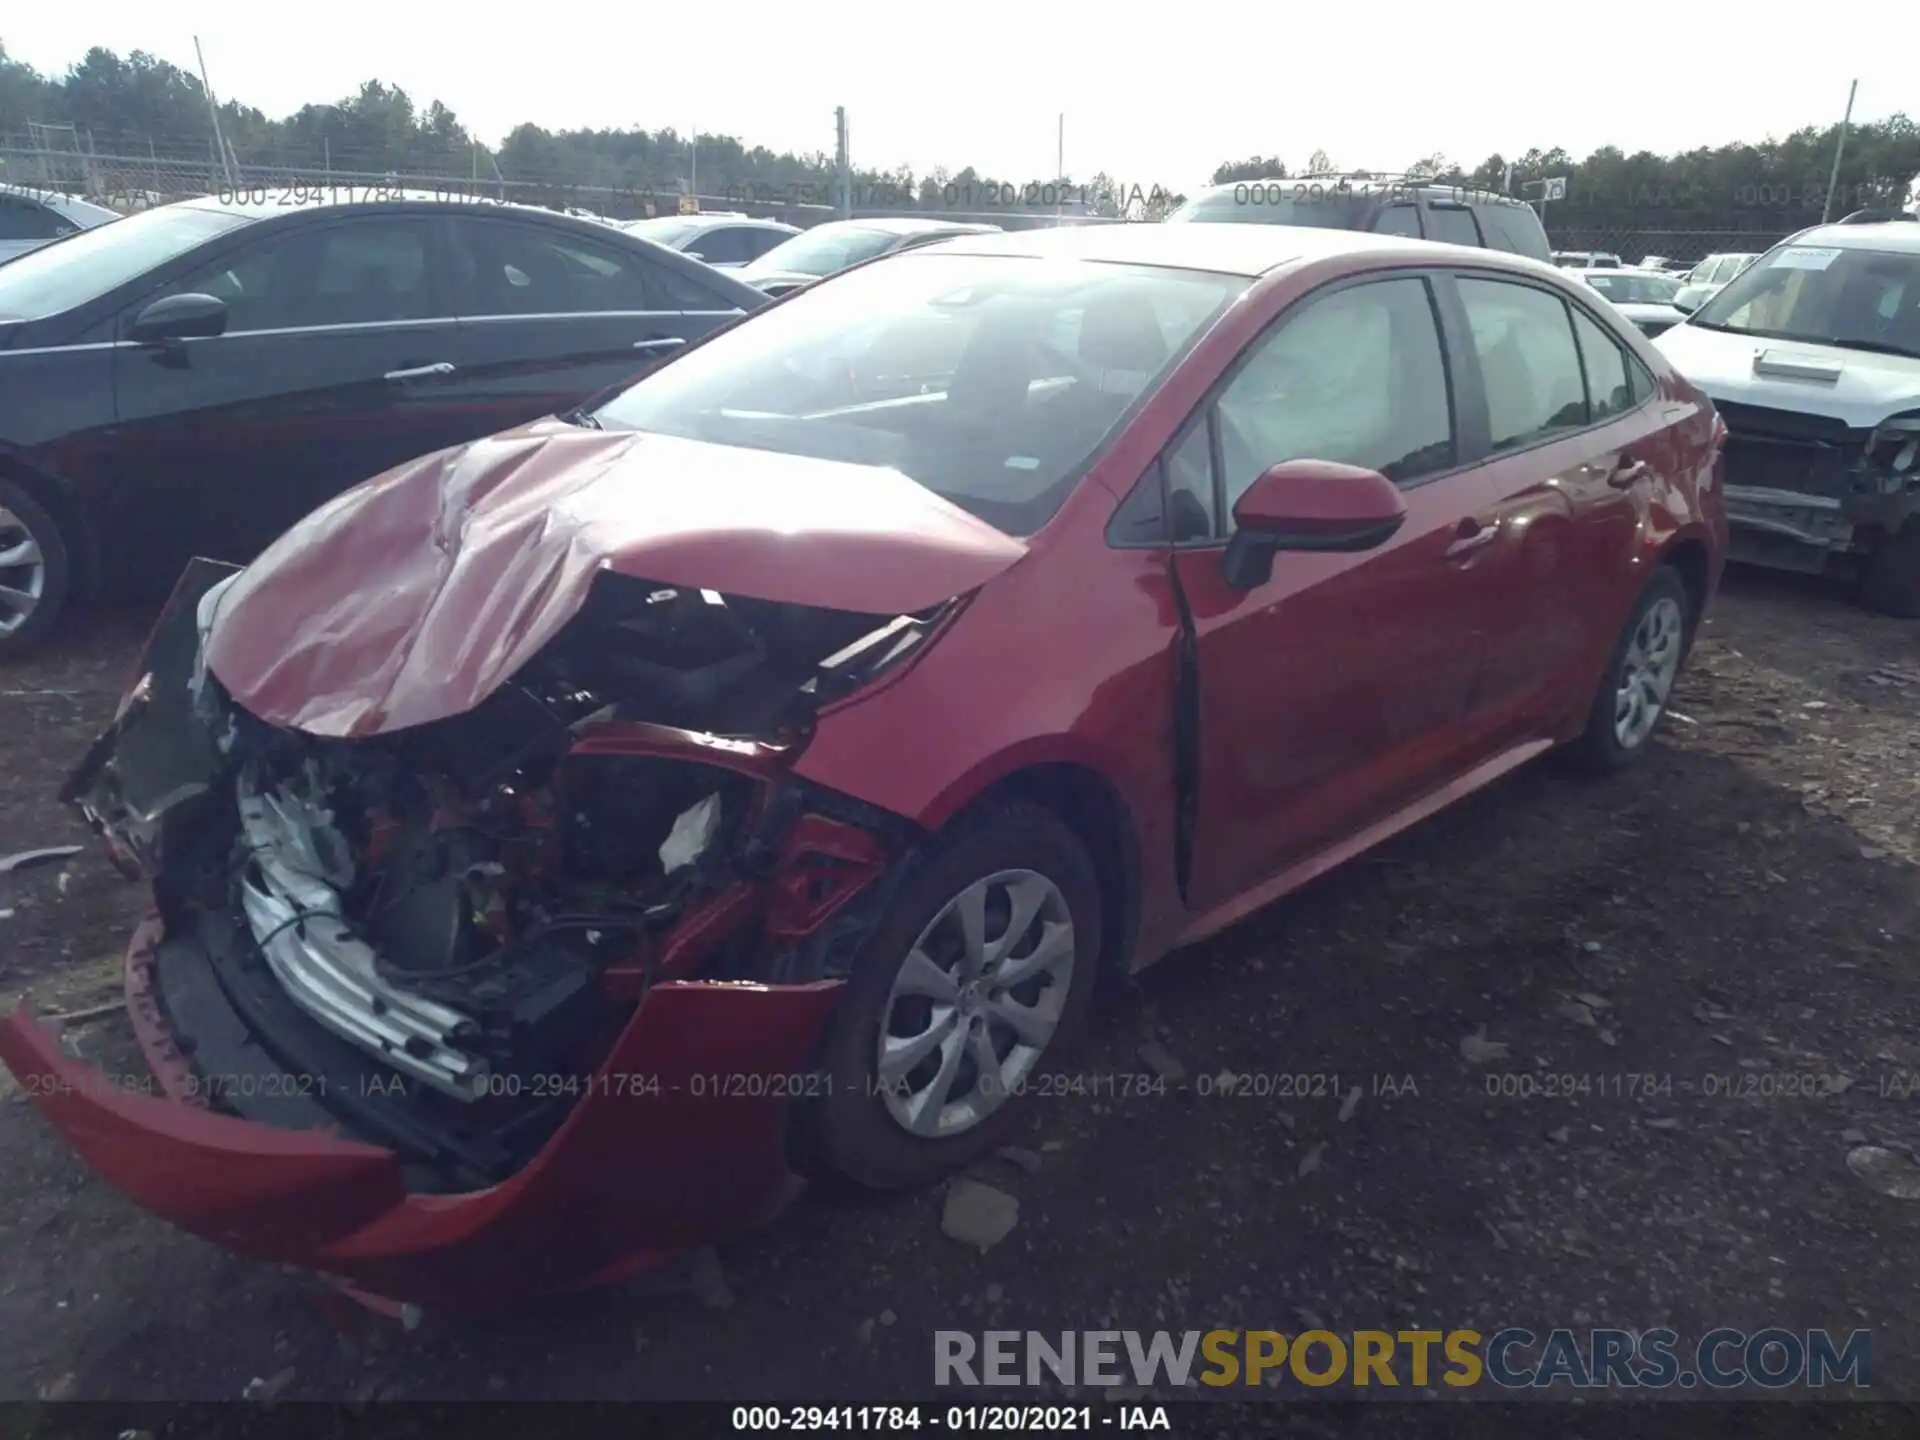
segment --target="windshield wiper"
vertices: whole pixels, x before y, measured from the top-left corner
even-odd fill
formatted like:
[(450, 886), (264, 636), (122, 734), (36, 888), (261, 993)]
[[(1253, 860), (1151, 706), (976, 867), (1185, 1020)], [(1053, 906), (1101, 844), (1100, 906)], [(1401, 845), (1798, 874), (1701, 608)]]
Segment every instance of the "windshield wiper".
[(1736, 330), (1732, 327), (1720, 323), (1701, 321), (1696, 316), (1690, 315), (1687, 321), (1693, 328), (1730, 333), (1747, 334), (1751, 332)]
[(582, 428), (600, 430), (604, 428), (598, 418), (583, 408), (578, 408), (558, 414), (557, 418), (564, 423)]

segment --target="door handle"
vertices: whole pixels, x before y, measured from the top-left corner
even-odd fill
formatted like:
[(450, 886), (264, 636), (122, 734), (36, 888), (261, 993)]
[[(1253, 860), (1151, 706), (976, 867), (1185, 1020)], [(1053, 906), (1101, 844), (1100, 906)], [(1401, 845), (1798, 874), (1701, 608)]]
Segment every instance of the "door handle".
[(655, 350), (676, 348), (686, 344), (685, 338), (670, 336), (660, 336), (644, 339), (634, 342), (633, 348), (637, 350)]
[(1499, 534), (1499, 523), (1486, 524), (1470, 519), (1462, 521), (1455, 538), (1445, 549), (1443, 557), (1451, 562), (1471, 554), (1496, 540)]
[(1611, 487), (1621, 489), (1628, 488), (1651, 473), (1651, 467), (1643, 460), (1624, 458), (1609, 476), (1607, 482)]
[(457, 367), (449, 362), (439, 362), (386, 372), (383, 378), (389, 382), (403, 382), (453, 374)]

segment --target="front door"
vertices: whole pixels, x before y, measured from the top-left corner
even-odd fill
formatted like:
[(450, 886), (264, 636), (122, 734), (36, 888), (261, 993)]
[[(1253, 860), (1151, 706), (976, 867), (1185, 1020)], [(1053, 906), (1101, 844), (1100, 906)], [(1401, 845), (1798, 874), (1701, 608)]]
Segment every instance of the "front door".
[(566, 229), (519, 218), (463, 215), (446, 217), (461, 328), (459, 394), (487, 417), (486, 434), (572, 409), (597, 392), (647, 370), (738, 312), (678, 272), (616, 244), (603, 244)]
[(102, 510), (112, 533), (102, 539), (117, 576), (166, 586), (191, 554), (243, 563), (319, 503), (380, 471), (465, 437), (446, 384), (453, 367), (456, 326), (435, 282), (430, 221), (396, 215), (282, 226), (130, 306), (119, 318), (120, 333), (160, 293), (211, 293), (226, 301), (230, 316), (223, 336), (157, 345), (118, 344), (115, 351), (115, 452), (120, 457), (115, 496)]
[[(1214, 906), (1420, 796), (1455, 772), (1476, 743), (1463, 724), (1493, 598), (1482, 565), (1491, 496), (1484, 474), (1459, 467), (1452, 400), (1430, 281), (1402, 273), (1308, 296), (1254, 342), (1223, 390), (1168, 457), (1176, 535), (1195, 532), (1204, 505), (1212, 537), (1176, 546), (1173, 564), (1195, 630), (1199, 687), (1197, 799), (1188, 900), (1194, 910)], [(1249, 592), (1229, 587), (1221, 570), (1221, 542), (1231, 531), (1232, 503), (1265, 468), (1296, 457), (1331, 460), (1377, 469), (1403, 488), (1409, 514), (1401, 530), (1381, 548), (1360, 554), (1281, 553), (1268, 582)]]

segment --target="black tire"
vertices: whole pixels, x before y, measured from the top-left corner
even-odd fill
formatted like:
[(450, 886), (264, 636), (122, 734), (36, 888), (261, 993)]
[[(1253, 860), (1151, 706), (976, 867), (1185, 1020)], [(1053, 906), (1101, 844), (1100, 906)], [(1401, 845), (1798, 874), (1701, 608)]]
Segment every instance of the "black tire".
[(1859, 594), (1861, 602), (1868, 608), (1884, 614), (1905, 618), (1920, 618), (1920, 525), (1908, 522), (1869, 557), (1862, 575)]
[(1691, 646), (1696, 618), (1689, 593), (1679, 574), (1670, 566), (1663, 566), (1648, 580), (1617, 637), (1582, 733), (1561, 750), (1564, 760), (1575, 769), (1601, 775), (1618, 773), (1638, 761), (1648, 750), (1667, 713), (1663, 703), (1652, 727), (1632, 745), (1624, 744), (1616, 731), (1615, 718), (1617, 695), (1636, 631), (1651, 611), (1664, 600), (1678, 605), (1680, 618), (1679, 655), (1674, 679), (1678, 679)]
[[(43, 569), (40, 597), (24, 622), (11, 630), (0, 628), (0, 659), (10, 659), (36, 644), (50, 632), (67, 605), (71, 586), (71, 565), (68, 547), (55, 522), (45, 509), (19, 486), (0, 477), (0, 511), (9, 513), (39, 550)], [(0, 524), (0, 553), (19, 537), (13, 524)], [(14, 613), (0, 600), (0, 627)], [(0, 586), (8, 585), (10, 572), (0, 568)]]
[(810, 1171), (876, 1191), (925, 1186), (972, 1162), (997, 1142), (1020, 1115), (1023, 1097), (1014, 1093), (968, 1129), (946, 1138), (915, 1137), (890, 1112), (877, 1082), (880, 1032), (894, 980), (908, 955), (948, 904), (974, 883), (1003, 871), (1029, 869), (1055, 885), (1073, 925), (1073, 963), (1059, 1022), (1033, 1073), (1045, 1073), (1069, 1053), (1084, 1027), (1101, 952), (1101, 899), (1097, 871), (1080, 841), (1056, 815), (1034, 804), (991, 804), (961, 818), (917, 856), (860, 954), (827, 1030), (819, 1058), (829, 1085), (799, 1116), (802, 1165)]

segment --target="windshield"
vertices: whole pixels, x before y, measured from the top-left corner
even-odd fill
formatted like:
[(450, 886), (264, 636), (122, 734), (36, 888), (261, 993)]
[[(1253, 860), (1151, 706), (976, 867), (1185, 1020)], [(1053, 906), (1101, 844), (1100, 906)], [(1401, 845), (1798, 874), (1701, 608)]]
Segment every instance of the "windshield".
[(80, 231), (0, 266), (0, 319), (31, 320), (59, 314), (107, 292), (172, 259), (209, 238), (248, 223), (248, 216), (184, 206), (169, 206), (132, 215), (112, 223)]
[(1722, 289), (1695, 314), (1693, 325), (1776, 339), (1794, 340), (1920, 356), (1920, 253), (1787, 244), (1767, 254)]
[(655, 370), (595, 412), (602, 426), (896, 470), (1010, 535), (1031, 535), (1053, 515), (1101, 446), (1222, 310), (1251, 283), (1243, 277), (1095, 263), (913, 252), (801, 292)]
[(1654, 274), (1638, 275), (1593, 274), (1586, 277), (1591, 287), (1616, 303), (1655, 304), (1669, 303), (1680, 288), (1679, 281)]
[(770, 250), (739, 272), (745, 278), (767, 273), (790, 272), (818, 276), (832, 274), (883, 253), (898, 238), (894, 233), (853, 224), (827, 223), (797, 235)]
[(1253, 223), (1337, 229), (1362, 229), (1368, 202), (1381, 198), (1378, 192), (1371, 196), (1321, 182), (1259, 181), (1224, 187), (1186, 202), (1166, 217), (1169, 222)]
[(700, 222), (674, 217), (662, 217), (635, 222), (627, 227), (633, 233), (662, 245), (674, 247), (703, 228)]

